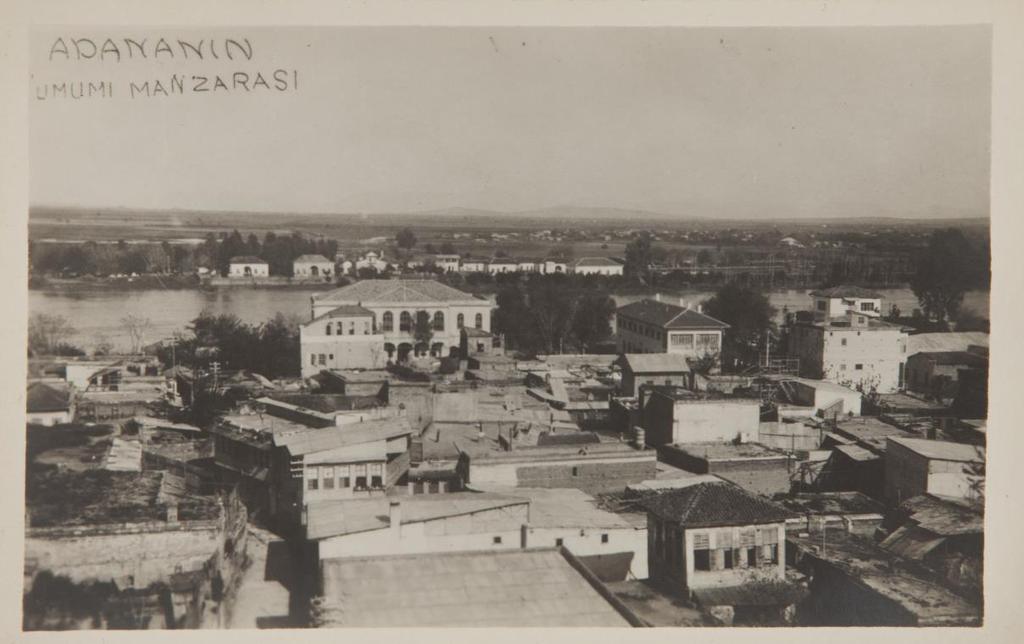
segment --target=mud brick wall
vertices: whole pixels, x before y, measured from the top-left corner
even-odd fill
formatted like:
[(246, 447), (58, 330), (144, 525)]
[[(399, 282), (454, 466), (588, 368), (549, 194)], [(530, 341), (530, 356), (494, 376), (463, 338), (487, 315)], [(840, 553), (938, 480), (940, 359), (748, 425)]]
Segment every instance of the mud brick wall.
[(573, 464), (560, 463), (520, 465), (516, 468), (517, 483), (518, 487), (561, 488), (576, 488), (592, 494), (594, 493), (621, 490), (627, 485), (656, 478), (656, 460), (652, 458), (618, 462), (580, 462)]
[(769, 496), (778, 493), (784, 493), (789, 492), (791, 486), (790, 477), (786, 457), (776, 459), (741, 460), (733, 461), (711, 461), (708, 466), (708, 472), (726, 479), (753, 493)]

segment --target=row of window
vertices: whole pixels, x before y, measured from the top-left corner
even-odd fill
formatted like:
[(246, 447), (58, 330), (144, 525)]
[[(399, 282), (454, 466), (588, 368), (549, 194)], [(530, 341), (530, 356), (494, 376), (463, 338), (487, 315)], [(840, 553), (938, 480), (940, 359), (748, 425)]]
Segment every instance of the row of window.
[(322, 353), (318, 354), (310, 354), (310, 363), (313, 367), (318, 365), (322, 366), (326, 365), (328, 360), (333, 361), (334, 359), (334, 354), (325, 354)]
[[(326, 325), (325, 334), (329, 336), (332, 335), (332, 328), (335, 329), (334, 335), (345, 335), (344, 325), (343, 321), (337, 321), (334, 325), (329, 321)], [(363, 335), (370, 335), (373, 329), (370, 320), (364, 320), (360, 326)], [(348, 335), (356, 335), (356, 322), (353, 320), (348, 320)]]
[[(399, 315), (399, 331), (406, 332), (411, 332), (413, 328), (413, 314), (408, 311), (402, 311)], [(381, 327), (383, 332), (390, 332), (394, 330), (394, 314), (390, 311), (385, 311), (381, 318)], [(440, 311), (436, 311), (431, 319), (431, 325), (433, 330), (443, 331), (445, 327), (445, 322), (444, 313)], [(475, 314), (474, 325), (478, 329), (483, 329), (483, 317), (482, 313)], [(465, 314), (459, 313), (456, 318), (456, 322), (457, 328), (462, 329), (465, 325)]]
[(321, 489), (328, 490), (337, 488), (342, 489), (352, 487), (356, 490), (373, 489), (383, 489), (384, 485), (383, 479), (384, 467), (383, 463), (364, 463), (351, 465), (313, 466), (306, 468), (305, 474), (307, 490), (312, 491)]
[[(777, 564), (779, 560), (778, 533), (776, 528), (749, 528), (740, 531), (737, 540), (731, 530), (719, 531), (714, 534), (714, 544), (711, 543), (711, 534), (707, 532), (697, 532), (693, 534), (693, 551), (694, 569), (700, 571), (708, 571)], [(676, 525), (659, 522), (654, 525), (654, 548), (659, 558), (670, 566), (680, 567), (684, 565), (684, 531)]]
[(641, 324), (627, 318), (623, 318), (620, 324), (620, 328), (625, 329), (634, 333), (659, 341), (663, 340), (664, 334), (661, 330), (644, 324)]
[(706, 351), (717, 351), (719, 347), (719, 335), (716, 333), (692, 334), (688, 333), (676, 333), (669, 336), (671, 346), (689, 349), (695, 348)]

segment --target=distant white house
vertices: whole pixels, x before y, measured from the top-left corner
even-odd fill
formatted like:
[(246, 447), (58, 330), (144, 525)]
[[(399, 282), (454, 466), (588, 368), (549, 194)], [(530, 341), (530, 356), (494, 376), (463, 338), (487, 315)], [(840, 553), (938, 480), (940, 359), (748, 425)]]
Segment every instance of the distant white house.
[(488, 272), (488, 261), (484, 259), (478, 258), (466, 257), (461, 260), (460, 267), (460, 272)]
[(234, 278), (264, 277), (269, 276), (269, 266), (267, 262), (255, 256), (237, 256), (231, 258), (229, 264), (229, 277)]
[(439, 254), (434, 256), (434, 264), (445, 272), (458, 272), (460, 269), (460, 256), (456, 254)]
[(297, 278), (309, 278), (330, 277), (334, 272), (334, 263), (321, 255), (317, 254), (304, 254), (297, 258), (293, 262), (293, 275)]
[(488, 267), (488, 272), (492, 274), (505, 273), (513, 273), (519, 271), (519, 264), (516, 260), (507, 258), (498, 258), (496, 257), (489, 262)]
[(612, 259), (604, 257), (587, 257), (576, 260), (573, 264), (573, 272), (577, 274), (586, 275), (605, 275), (610, 276), (623, 275), (623, 264), (619, 263)]
[(65, 389), (58, 389), (44, 383), (36, 382), (27, 387), (27, 403), (26, 407), (28, 423), (47, 426), (70, 423), (74, 416), (74, 403), (72, 394)]
[(374, 251), (370, 251), (365, 254), (356, 260), (355, 267), (356, 271), (367, 268), (373, 269), (379, 272), (384, 272), (389, 268), (390, 264), (385, 259), (382, 252), (379, 254)]

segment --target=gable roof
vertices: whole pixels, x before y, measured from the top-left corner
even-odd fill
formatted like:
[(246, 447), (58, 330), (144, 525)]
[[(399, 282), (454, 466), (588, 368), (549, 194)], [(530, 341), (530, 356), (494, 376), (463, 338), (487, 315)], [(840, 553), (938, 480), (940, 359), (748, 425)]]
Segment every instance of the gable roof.
[(617, 311), (617, 315), (622, 315), (667, 329), (728, 329), (729, 325), (712, 317), (696, 311), (671, 304), (649, 299), (644, 299), (621, 307)]
[(44, 383), (37, 382), (28, 386), (26, 408), (29, 413), (56, 412), (70, 410), (70, 393), (59, 390)]
[(824, 289), (817, 289), (810, 292), (811, 296), (834, 298), (852, 298), (881, 299), (882, 295), (878, 292), (854, 285), (840, 285)]
[(486, 305), (488, 302), (434, 280), (406, 280), (373, 279), (361, 281), (326, 293), (313, 295), (314, 303), (327, 304), (335, 302), (339, 304), (386, 304), (412, 302), (421, 303), (425, 302), (472, 303)]
[(629, 626), (630, 622), (601, 593), (593, 582), (571, 563), (568, 555), (557, 549), (517, 549), (329, 559), (320, 564), (324, 601), (319, 625), (327, 627), (345, 626), (430, 627), (474, 627)]
[(644, 497), (641, 501), (648, 511), (665, 520), (679, 524), (684, 528), (761, 524), (782, 522), (794, 515), (789, 511), (771, 502), (730, 483), (707, 482)]
[(318, 254), (305, 254), (296, 258), (293, 263), (333, 263), (323, 256)]
[(255, 256), (248, 255), (246, 256), (236, 256), (231, 258), (229, 262), (231, 264), (266, 264), (266, 261), (260, 258)]
[(691, 372), (685, 357), (681, 354), (669, 353), (651, 353), (649, 354), (623, 354), (618, 362), (623, 366), (628, 368), (634, 373), (660, 373)]

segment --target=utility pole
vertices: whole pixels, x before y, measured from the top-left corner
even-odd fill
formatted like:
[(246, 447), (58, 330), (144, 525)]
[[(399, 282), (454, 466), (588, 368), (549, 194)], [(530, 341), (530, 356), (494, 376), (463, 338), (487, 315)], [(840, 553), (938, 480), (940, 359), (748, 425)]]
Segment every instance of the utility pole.
[(219, 361), (213, 361), (210, 365), (214, 378), (214, 391), (216, 392), (219, 386), (219, 382), (218, 378), (220, 369), (220, 365)]

